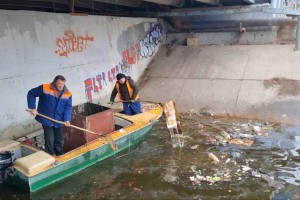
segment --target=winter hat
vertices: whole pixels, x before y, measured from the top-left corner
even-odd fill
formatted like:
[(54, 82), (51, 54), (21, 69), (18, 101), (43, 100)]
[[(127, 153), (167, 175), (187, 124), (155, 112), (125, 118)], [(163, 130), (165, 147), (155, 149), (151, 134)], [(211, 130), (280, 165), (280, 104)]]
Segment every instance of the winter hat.
[(118, 73), (116, 77), (118, 81), (121, 79), (126, 77), (124, 74), (120, 73), (119, 74)]

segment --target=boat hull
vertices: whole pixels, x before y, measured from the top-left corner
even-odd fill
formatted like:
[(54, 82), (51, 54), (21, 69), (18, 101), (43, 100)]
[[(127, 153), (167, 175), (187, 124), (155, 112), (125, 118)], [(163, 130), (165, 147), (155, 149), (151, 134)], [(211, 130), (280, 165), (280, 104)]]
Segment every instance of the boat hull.
[(96, 163), (119, 153), (137, 144), (143, 140), (148, 134), (154, 123), (152, 122), (140, 129), (126, 135), (114, 141), (118, 147), (118, 149), (114, 150), (111, 148), (109, 143), (100, 146), (90, 150), (71, 159), (61, 163), (56, 164), (55, 166), (43, 172), (30, 177), (18, 170), (15, 170), (13, 174), (9, 178), (10, 182), (31, 192), (34, 192), (39, 190), (63, 179), (76, 173)]

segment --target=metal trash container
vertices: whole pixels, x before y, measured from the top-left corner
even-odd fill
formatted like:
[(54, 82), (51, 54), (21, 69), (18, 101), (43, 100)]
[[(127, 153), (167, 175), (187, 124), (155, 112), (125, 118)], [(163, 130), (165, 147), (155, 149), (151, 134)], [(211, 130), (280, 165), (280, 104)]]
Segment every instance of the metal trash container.
[[(83, 103), (72, 108), (72, 115), (71, 124), (79, 127), (85, 129), (104, 135), (106, 135), (114, 131), (115, 127), (113, 111), (112, 109), (107, 107), (92, 103)], [(80, 130), (70, 127), (64, 127), (64, 152), (67, 152), (79, 147), (102, 136), (94, 134), (84, 131)]]

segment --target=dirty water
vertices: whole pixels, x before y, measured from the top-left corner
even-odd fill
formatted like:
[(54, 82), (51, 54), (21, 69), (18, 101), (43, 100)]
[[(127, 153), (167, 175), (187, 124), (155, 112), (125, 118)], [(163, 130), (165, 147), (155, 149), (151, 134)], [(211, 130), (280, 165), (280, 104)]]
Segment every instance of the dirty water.
[[(300, 199), (300, 126), (296, 126), (268, 123), (261, 121), (234, 119), (205, 118), (194, 115), (183, 115), (181, 119), (184, 135), (184, 148), (174, 148), (170, 138), (170, 134), (162, 117), (145, 141), (127, 151), (92, 166), (62, 181), (40, 191), (30, 194), (13, 187), (0, 185), (0, 199), (96, 199), (235, 199), (271, 199), (275, 200), (292, 199)], [(235, 137), (239, 144), (230, 143)]]

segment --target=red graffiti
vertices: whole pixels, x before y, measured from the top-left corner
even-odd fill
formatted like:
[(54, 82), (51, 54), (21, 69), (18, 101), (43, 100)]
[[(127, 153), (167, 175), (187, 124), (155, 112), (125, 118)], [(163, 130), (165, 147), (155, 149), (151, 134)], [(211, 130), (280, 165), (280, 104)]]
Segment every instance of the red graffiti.
[(90, 78), (88, 79), (87, 79), (84, 81), (85, 85), (85, 89), (87, 98), (89, 102), (92, 102), (92, 94), (91, 92), (93, 89), (92, 83), (92, 79)]
[(94, 77), (93, 80), (94, 92), (99, 92), (99, 88), (96, 84), (95, 79)]
[(56, 44), (58, 48), (58, 49), (54, 52), (60, 56), (65, 56), (67, 57), (69, 53), (76, 52), (81, 52), (87, 48), (88, 44), (88, 42), (93, 41), (94, 41), (94, 37), (90, 36), (87, 34), (84, 36), (80, 36), (76, 35), (73, 31), (69, 30), (66, 30), (64, 33), (64, 37), (56, 39)]
[[(116, 70), (117, 69), (113, 68), (109, 71), (108, 70), (108, 75), (110, 83), (111, 82), (113, 82), (116, 77), (116, 73), (115, 75)], [(112, 77), (111, 75), (112, 73)]]
[[(159, 24), (153, 23), (149, 25), (149, 30), (147, 30), (145, 37), (134, 42), (130, 45), (126, 49), (122, 51), (122, 59), (117, 65), (106, 72), (102, 72), (98, 74), (95, 78), (89, 78), (85, 80), (85, 87), (89, 102), (92, 102), (92, 90), (95, 92), (100, 92), (107, 84), (106, 77), (108, 77), (108, 81), (112, 83), (114, 82), (118, 73), (130, 74), (132, 65), (137, 63), (140, 60), (154, 55), (155, 50), (155, 46), (162, 42), (163, 38), (162, 30)], [(62, 56), (67, 56), (69, 52), (78, 51), (71, 48), (71, 47), (67, 49), (67, 45), (69, 41), (74, 41), (69, 38), (74, 38), (75, 43), (79, 43), (77, 38), (73, 32), (71, 32), (72, 34), (66, 38), (66, 42), (62, 39), (58, 39), (57, 42), (58, 47), (64, 50), (60, 52), (56, 51)], [(85, 48), (80, 48), (80, 52), (85, 49), (88, 41), (93, 41), (93, 38), (87, 35), (82, 39), (81, 43), (85, 41), (85, 44), (80, 46), (82, 46)], [(64, 46), (60, 45), (64, 43)], [(65, 33), (66, 37), (68, 35)], [(77, 46), (73, 45), (72, 47)]]
[[(95, 77), (86, 79), (84, 82), (85, 86), (85, 89), (88, 101), (91, 102), (92, 102), (92, 91), (96, 92), (100, 92), (104, 87), (105, 86), (107, 86), (106, 78), (106, 74), (105, 72), (101, 72)], [(116, 66), (107, 71), (107, 76), (110, 82), (114, 82), (114, 81), (116, 78), (116, 74), (119, 73), (119, 68), (120, 67)]]
[(102, 90), (103, 87), (102, 86), (101, 80), (102, 80), (101, 74), (99, 74), (96, 76), (96, 80), (97, 80), (99, 85), (99, 89)]
[(139, 59), (139, 44), (136, 44), (136, 43), (132, 45), (129, 48), (125, 49), (122, 53), (122, 59), (127, 62), (127, 63), (131, 65), (136, 63)]

